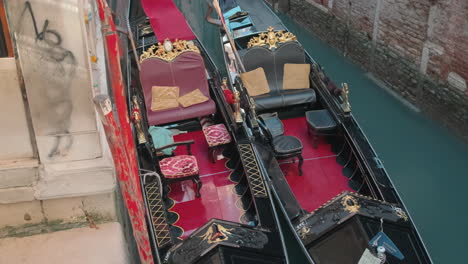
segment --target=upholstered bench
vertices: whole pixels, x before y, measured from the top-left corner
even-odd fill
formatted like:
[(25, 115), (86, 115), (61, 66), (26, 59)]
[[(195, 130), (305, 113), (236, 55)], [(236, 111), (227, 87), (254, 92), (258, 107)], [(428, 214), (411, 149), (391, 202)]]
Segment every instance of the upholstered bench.
[(315, 110), (306, 112), (306, 117), (308, 129), (309, 136), (312, 130), (313, 131), (314, 137), (314, 148), (318, 148), (318, 135), (328, 135), (332, 134), (335, 130), (337, 126), (337, 124), (327, 109), (320, 110)]
[(209, 147), (209, 152), (211, 160), (214, 164), (216, 161), (216, 151), (222, 146), (231, 142), (231, 137), (229, 133), (224, 124), (217, 124), (215, 125), (211, 125), (203, 128), (203, 132)]
[(316, 95), (314, 89), (310, 89), (310, 64), (307, 63), (305, 53), (303, 47), (296, 41), (296, 37), (289, 32), (275, 31), (270, 27), (266, 33), (262, 33), (257, 37), (251, 38), (248, 45), (248, 49), (239, 51), (247, 73), (240, 74), (242, 81), (250, 96), (254, 99), (256, 110), (260, 112), (265, 112), (274, 109), (283, 108), (295, 105), (312, 104), (316, 103)]
[(192, 43), (182, 40), (172, 43), (172, 50), (166, 50), (165, 45), (159, 44), (151, 47), (141, 55), (140, 60), (141, 65), (140, 80), (143, 90), (148, 122), (150, 126), (170, 123), (204, 116), (212, 114), (216, 112), (216, 104), (210, 97), (209, 87), (206, 75), (206, 71), (204, 61), (201, 55), (199, 48)]

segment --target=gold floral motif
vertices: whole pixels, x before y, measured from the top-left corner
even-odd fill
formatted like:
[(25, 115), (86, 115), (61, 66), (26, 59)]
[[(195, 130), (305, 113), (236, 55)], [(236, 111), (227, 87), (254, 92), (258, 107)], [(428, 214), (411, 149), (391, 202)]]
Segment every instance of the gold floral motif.
[(408, 217), (405, 211), (404, 212), (401, 208), (397, 207), (393, 207), (394, 210), (396, 215), (400, 218), (404, 220), (404, 221), (408, 221)]
[(181, 54), (188, 51), (192, 51), (196, 52), (200, 54), (199, 48), (192, 43), (194, 42), (184, 40), (180, 40), (176, 39), (176, 41), (172, 43), (173, 48), (169, 51), (165, 49), (163, 44), (159, 42), (155, 45), (152, 45), (148, 50), (143, 52), (140, 57), (140, 63), (149, 58), (158, 58), (167, 61), (171, 61)]
[(275, 31), (274, 32), (274, 28), (270, 26), (269, 28), (268, 26), (267, 32), (260, 33), (257, 37), (253, 37), (248, 43), (247, 47), (249, 48), (255, 46), (264, 46), (268, 45), (270, 49), (277, 48), (277, 44), (286, 42), (291, 41), (297, 41), (297, 37), (293, 34), (289, 32), (284, 32), (283, 30)]
[(234, 229), (229, 229), (222, 226), (218, 224), (212, 224), (204, 235), (200, 236), (203, 240), (206, 240), (208, 244), (216, 243), (228, 240), (229, 239), (229, 235), (232, 235), (231, 231)]
[(350, 195), (347, 195), (343, 197), (341, 203), (344, 207), (344, 209), (351, 213), (356, 213), (359, 211), (360, 207), (356, 198)]
[(301, 228), (298, 232), (298, 233), (301, 238), (301, 239), (305, 239), (310, 231), (310, 228), (309, 228), (305, 226)]

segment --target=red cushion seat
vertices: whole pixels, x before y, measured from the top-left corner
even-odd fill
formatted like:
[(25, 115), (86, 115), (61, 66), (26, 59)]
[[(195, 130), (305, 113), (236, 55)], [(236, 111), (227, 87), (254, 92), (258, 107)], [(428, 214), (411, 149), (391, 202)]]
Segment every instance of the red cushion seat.
[(210, 148), (211, 147), (226, 144), (231, 142), (231, 137), (229, 133), (224, 124), (215, 124), (217, 125), (213, 125), (203, 128), (203, 132), (205, 136), (207, 142)]
[(159, 163), (161, 171), (164, 177), (169, 178), (178, 178), (196, 175), (199, 173), (198, 164), (195, 156), (189, 155), (180, 155), (178, 156), (170, 157), (162, 159)]

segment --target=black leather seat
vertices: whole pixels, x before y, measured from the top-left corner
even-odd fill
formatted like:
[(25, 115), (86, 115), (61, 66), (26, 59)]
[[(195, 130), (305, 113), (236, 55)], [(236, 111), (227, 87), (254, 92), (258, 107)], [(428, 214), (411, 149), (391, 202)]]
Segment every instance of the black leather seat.
[(297, 137), (284, 135), (284, 129), (283, 124), (279, 118), (278, 118), (276, 113), (267, 113), (259, 115), (259, 123), (261, 127), (265, 133), (272, 146), (274, 154), (277, 159), (284, 159), (289, 158), (298, 157), (299, 161), (298, 170), (299, 168), (299, 175), (302, 175), (302, 166), (303, 162), (302, 153), (303, 146), (301, 141)]
[(289, 136), (283, 135), (272, 139), (272, 143), (274, 148), (275, 153), (282, 154), (280, 155), (285, 155), (289, 154), (293, 152), (301, 151), (303, 148), (301, 141), (297, 138), (293, 136)]
[(312, 104), (316, 102), (316, 95), (314, 90), (309, 88), (289, 90), (283, 90), (283, 84), (284, 64), (287, 63), (301, 64), (305, 63), (305, 54), (303, 49), (298, 42), (293, 41), (279, 44), (278, 48), (273, 50), (260, 46), (255, 46), (250, 48), (242, 54), (242, 58), (246, 71), (254, 70), (261, 66), (264, 69), (270, 90), (268, 94), (261, 95), (253, 97), (256, 105), (256, 110), (262, 112), (273, 109), (294, 105), (306, 104), (308, 103)]

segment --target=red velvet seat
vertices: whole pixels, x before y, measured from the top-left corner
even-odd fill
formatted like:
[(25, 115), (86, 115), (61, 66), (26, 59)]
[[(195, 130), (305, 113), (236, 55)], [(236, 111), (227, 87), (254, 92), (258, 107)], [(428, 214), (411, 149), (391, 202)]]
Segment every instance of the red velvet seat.
[(180, 155), (178, 156), (170, 157), (162, 159), (159, 163), (161, 171), (164, 177), (169, 178), (178, 178), (195, 175), (199, 173), (197, 160), (196, 160), (195, 156), (189, 155)]
[(231, 137), (224, 124), (215, 124), (217, 125), (212, 125), (205, 128), (203, 128), (203, 132), (209, 147), (214, 147), (220, 145), (227, 144), (231, 142)]
[[(143, 88), (148, 121), (149, 125), (156, 125), (168, 123), (209, 115), (215, 113), (216, 109), (216, 105), (210, 97), (208, 83), (206, 77), (206, 71), (202, 56), (197, 51), (191, 50), (186, 50), (181, 52), (174, 58), (168, 59), (159, 57), (155, 54), (143, 59), (143, 55), (141, 62), (140, 80)], [(210, 100), (184, 108), (180, 105), (175, 108), (156, 111), (152, 111), (150, 107), (152, 100), (152, 86), (179, 86), (179, 97), (198, 89)]]
[[(196, 157), (192, 155), (190, 145), (195, 142), (191, 140), (189, 141), (177, 142), (164, 146), (155, 149), (155, 153), (161, 152), (165, 149), (174, 147), (176, 146), (185, 145), (187, 149), (187, 154), (169, 157), (159, 160), (159, 167), (160, 171), (163, 176), (163, 181), (166, 186), (171, 183), (188, 180), (192, 180), (197, 186), (196, 190), (196, 197), (201, 197), (200, 191), (202, 187), (202, 183), (199, 176), (199, 172), (198, 165)], [(167, 191), (165, 191), (165, 196), (167, 196)]]
[(223, 145), (230, 143), (232, 139), (227, 129), (224, 124), (217, 124), (215, 125), (210, 125), (203, 128), (203, 131), (204, 135), (209, 147), (209, 152), (211, 159), (211, 160), (214, 164), (216, 161), (216, 150)]

